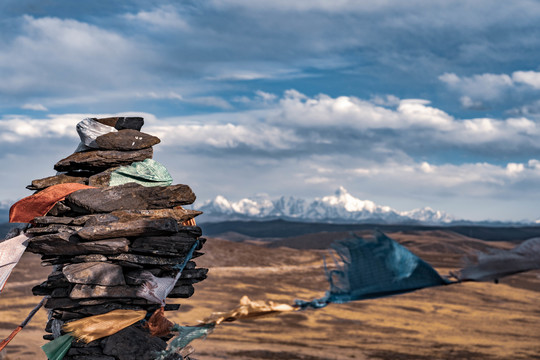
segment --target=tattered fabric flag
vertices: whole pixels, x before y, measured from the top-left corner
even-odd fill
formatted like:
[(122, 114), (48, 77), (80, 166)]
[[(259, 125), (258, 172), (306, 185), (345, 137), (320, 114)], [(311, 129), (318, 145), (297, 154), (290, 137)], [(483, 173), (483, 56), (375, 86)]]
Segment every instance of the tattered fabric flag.
[(62, 200), (70, 194), (81, 189), (92, 188), (91, 186), (75, 183), (66, 183), (62, 184), (53, 185), (37, 193), (20, 200), (11, 206), (9, 214), (9, 223), (29, 223), (36, 217), (46, 215), (48, 211), (52, 209), (57, 202)]
[(370, 241), (357, 237), (336, 242), (332, 246), (338, 256), (334, 260), (336, 269), (332, 270), (325, 269), (330, 285), (330, 289), (324, 297), (310, 301), (296, 300), (295, 305), (303, 309), (324, 307), (331, 303), (345, 303), (351, 301), (376, 298), (409, 292), (423, 288), (451, 284), (449, 280), (442, 278), (430, 265), (390, 238), (377, 231), (374, 235), (374, 240)]
[(92, 316), (84, 318), (64, 324), (62, 328), (67, 333), (42, 346), (43, 351), (46, 353), (49, 360), (61, 360), (67, 352), (71, 346), (73, 339), (81, 340), (88, 343), (104, 337), (110, 336), (139, 321), (145, 318), (147, 312), (143, 310), (120, 310), (114, 310), (104, 314)]
[(226, 312), (213, 312), (210, 316), (203, 320), (202, 324), (207, 325), (212, 325), (210, 324), (218, 325), (224, 322), (229, 322), (277, 315), (282, 313), (295, 311), (299, 309), (287, 304), (277, 304), (272, 301), (264, 302), (266, 301), (252, 301), (247, 296), (243, 296), (240, 301), (240, 304), (235, 308)]
[(145, 318), (147, 312), (143, 310), (127, 310), (117, 309), (104, 314), (92, 316), (84, 318), (64, 324), (62, 328), (66, 332), (80, 340), (88, 343), (101, 338), (112, 335), (125, 328)]
[(175, 324), (170, 321), (165, 317), (164, 312), (164, 305), (157, 310), (156, 310), (143, 327), (147, 328), (152, 336), (162, 337), (167, 336), (171, 332), (172, 328)]
[(109, 186), (116, 186), (125, 184), (130, 182), (134, 182), (147, 187), (158, 186), (167, 186), (171, 185), (173, 180), (167, 169), (160, 163), (152, 159), (145, 159), (144, 161), (132, 163), (131, 165), (121, 167), (112, 172), (110, 178)]
[(179, 333), (171, 342), (167, 350), (161, 352), (155, 360), (162, 360), (167, 359), (167, 356), (177, 353), (192, 341), (201, 337), (208, 335), (215, 327), (224, 322), (231, 322), (239, 320), (246, 320), (277, 315), (298, 310), (297, 308), (287, 304), (277, 304), (271, 301), (252, 301), (247, 296), (243, 296), (238, 306), (231, 310), (226, 312), (215, 312), (205, 319), (197, 326), (181, 326), (177, 324), (172, 327), (171, 331), (176, 331)]
[(460, 281), (498, 281), (499, 278), (518, 273), (536, 269), (540, 269), (540, 238), (533, 238), (525, 241), (511, 250), (494, 249), (487, 253), (478, 252), (476, 256), (476, 263), (470, 264), (453, 275)]
[(169, 356), (173, 354), (179, 354), (188, 344), (197, 339), (206, 336), (213, 331), (215, 325), (187, 326), (174, 325), (171, 331), (178, 332), (178, 334), (170, 343), (167, 349), (159, 352), (155, 359), (156, 360), (165, 360), (170, 358)]
[(21, 257), (26, 249), (28, 242), (29, 237), (23, 233), (19, 235), (9, 239), (3, 240), (0, 244), (0, 293), (1, 293), (13, 269), (19, 261)]
[(112, 132), (117, 132), (118, 130), (111, 126), (106, 125), (99, 122), (93, 119), (89, 118), (85, 118), (76, 125), (76, 129), (79, 135), (81, 142), (75, 151), (76, 152), (80, 152), (93, 149), (97, 149), (98, 146), (95, 140), (100, 136)]
[(175, 277), (166, 277), (160, 278), (147, 271), (143, 271), (140, 276), (144, 281), (137, 292), (137, 296), (147, 299), (149, 301), (160, 304), (164, 306), (166, 297), (168, 296), (181, 276), (184, 269), (187, 264), (192, 257), (195, 250), (199, 244), (198, 239), (193, 245), (181, 264), (175, 266), (178, 270), (178, 271)]
[(0, 352), (4, 349), (13, 338), (26, 326), (37, 312), (43, 305), (47, 297), (44, 297), (31, 311), (29, 314), (19, 326), (5, 339), (1, 342), (0, 343)]
[(45, 344), (41, 347), (47, 356), (48, 360), (62, 360), (71, 347), (73, 339), (73, 336), (68, 334), (59, 337)]

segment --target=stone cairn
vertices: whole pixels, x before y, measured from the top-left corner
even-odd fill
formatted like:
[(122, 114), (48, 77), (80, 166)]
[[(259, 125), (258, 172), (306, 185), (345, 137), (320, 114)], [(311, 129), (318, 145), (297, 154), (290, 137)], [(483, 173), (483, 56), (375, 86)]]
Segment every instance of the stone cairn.
[[(53, 270), (46, 281), (32, 289), (35, 296), (49, 296), (44, 306), (50, 311), (44, 339), (51, 340), (63, 333), (60, 329), (63, 323), (120, 309), (147, 311), (146, 321), (161, 305), (138, 296), (137, 292), (142, 283), (141, 272), (146, 271), (157, 277), (174, 277), (190, 251), (197, 242), (193, 258), (197, 257), (204, 241), (200, 228), (194, 225), (193, 217), (202, 212), (184, 209), (180, 206), (193, 203), (196, 197), (187, 185), (147, 187), (134, 183), (108, 187), (111, 174), (117, 167), (152, 158), (153, 152), (152, 146), (160, 142), (159, 138), (140, 132), (144, 119), (135, 117), (119, 117), (93, 120), (114, 127), (119, 131), (99, 136), (96, 141), (99, 148), (75, 153), (55, 164), (58, 175), (32, 181), (27, 188), (38, 192), (50, 186), (63, 183), (80, 183), (96, 187), (76, 191), (58, 203), (44, 216), (36, 217), (27, 232), (33, 236), (29, 242), (28, 251), (42, 255), (42, 265), (52, 265)], [(170, 337), (155, 337), (139, 322), (112, 335), (89, 343), (74, 340), (71, 348), (64, 358), (78, 360), (153, 359), (157, 351), (164, 350)], [(194, 292), (193, 284), (206, 278), (207, 269), (199, 268), (190, 259), (168, 298), (189, 298)], [(180, 304), (166, 304), (165, 311), (179, 310)]]

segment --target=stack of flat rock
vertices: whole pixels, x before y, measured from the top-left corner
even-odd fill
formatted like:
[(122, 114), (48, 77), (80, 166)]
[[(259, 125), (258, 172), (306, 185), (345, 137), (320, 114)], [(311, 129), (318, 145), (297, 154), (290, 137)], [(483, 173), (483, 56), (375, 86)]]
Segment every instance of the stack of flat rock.
[[(45, 330), (50, 334), (43, 337), (52, 340), (62, 334), (61, 325), (66, 322), (119, 309), (148, 311), (148, 317), (163, 304), (140, 297), (138, 293), (143, 283), (144, 273), (160, 278), (164, 277), (175, 278), (181, 263), (186, 265), (168, 298), (188, 298), (194, 293), (193, 284), (206, 278), (207, 269), (197, 268), (195, 262), (185, 258), (195, 249), (192, 258), (197, 257), (205, 239), (201, 238), (201, 229), (194, 224), (193, 218), (201, 212), (180, 207), (195, 202), (195, 195), (187, 185), (145, 186), (131, 182), (116, 186), (109, 186), (111, 174), (116, 168), (152, 158), (152, 145), (159, 143), (159, 138), (140, 132), (143, 118), (84, 119), (115, 129), (92, 140), (90, 148), (81, 135), (82, 143), (75, 153), (60, 161), (53, 167), (61, 173), (51, 177), (32, 181), (28, 189), (40, 191), (50, 186), (65, 183), (80, 183), (95, 187), (75, 191), (60, 201), (44, 216), (36, 217), (27, 231), (30, 236), (28, 250), (42, 255), (42, 265), (53, 265), (53, 271), (45, 282), (33, 288), (34, 295), (48, 296), (45, 306), (50, 312), (50, 319)], [(167, 348), (166, 338), (152, 337), (140, 322), (113, 335), (87, 344), (75, 341), (64, 359), (93, 360), (153, 359), (155, 352)], [(165, 304), (165, 310), (178, 310), (179, 304)]]

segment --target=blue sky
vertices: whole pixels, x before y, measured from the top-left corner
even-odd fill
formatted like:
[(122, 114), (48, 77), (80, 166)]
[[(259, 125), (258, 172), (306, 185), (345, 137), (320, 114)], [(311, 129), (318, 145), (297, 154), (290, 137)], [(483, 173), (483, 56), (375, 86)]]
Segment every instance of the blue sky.
[(53, 164), (73, 151), (78, 143), (75, 124), (86, 116), (141, 115), (147, 120), (142, 130), (163, 138), (153, 157), (167, 166), (176, 182), (190, 184), (201, 202), (220, 194), (232, 200), (263, 193), (270, 196), (291, 195), (309, 198), (327, 195), (342, 185), (355, 196), (402, 210), (428, 206), (449, 212), (459, 218), (514, 220), (540, 218), (538, 203), (540, 199), (540, 63), (540, 3), (518, 0), (510, 2), (414, 0), (410, 1), (286, 0), (263, 1), (249, 0), (87, 2), (4, 0), (0, 5), (0, 157), (3, 166), (0, 200), (15, 200), (30, 194), (24, 187), (33, 179), (54, 175)]

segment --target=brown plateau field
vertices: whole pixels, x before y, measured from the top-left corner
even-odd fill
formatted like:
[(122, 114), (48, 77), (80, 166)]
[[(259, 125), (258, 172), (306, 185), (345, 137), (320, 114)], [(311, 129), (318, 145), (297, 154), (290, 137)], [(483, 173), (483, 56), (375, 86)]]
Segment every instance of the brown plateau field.
[[(427, 360), (440, 359), (540, 359), (540, 270), (503, 278), (499, 284), (470, 282), (432, 288), (386, 298), (331, 305), (323, 309), (291, 313), (269, 318), (222, 324), (206, 339), (194, 341), (192, 357), (199, 360), (234, 359), (342, 360), (349, 359)], [(295, 298), (308, 300), (322, 296), (328, 287), (324, 274), (322, 257), (331, 241), (346, 237), (347, 233), (319, 233), (267, 242), (257, 239), (241, 238), (230, 234), (222, 236), (236, 241), (210, 237), (205, 246), (205, 255), (196, 259), (197, 265), (210, 268), (207, 280), (195, 285), (195, 295), (189, 299), (176, 301), (182, 305), (179, 311), (166, 314), (173, 322), (191, 326), (215, 311), (226, 311), (236, 306), (243, 294), (254, 300), (272, 300), (276, 302), (292, 303)], [(411, 231), (387, 234), (431, 264), (443, 275), (461, 267), (464, 255), (495, 247), (509, 249), (516, 244), (505, 242), (487, 242), (444, 231)], [(51, 268), (41, 267), (39, 257), (32, 254), (25, 254), (13, 273), (0, 297), (0, 338), (6, 337), (17, 326), (40, 299), (31, 295), (31, 288), (46, 278)], [(40, 348), (45, 342), (42, 338), (47, 317), (45, 310), (40, 310), (34, 319), (6, 348), (6, 359), (46, 359)]]

